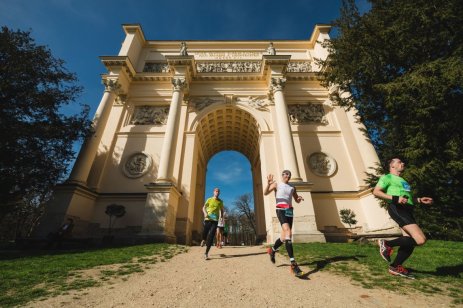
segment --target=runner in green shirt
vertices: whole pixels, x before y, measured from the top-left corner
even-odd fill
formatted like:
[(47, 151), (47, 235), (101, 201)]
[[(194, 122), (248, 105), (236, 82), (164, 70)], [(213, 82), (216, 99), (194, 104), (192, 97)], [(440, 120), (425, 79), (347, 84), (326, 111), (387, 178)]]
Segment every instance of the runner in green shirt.
[(207, 199), (203, 207), (204, 221), (204, 228), (202, 238), (201, 246), (204, 246), (205, 242), (207, 244), (206, 251), (204, 256), (205, 260), (209, 260), (208, 254), (212, 245), (216, 232), (218, 222), (223, 216), (223, 201), (219, 198), (220, 192), (220, 188), (214, 188), (214, 193), (213, 197)]
[(396, 246), (400, 247), (396, 257), (389, 267), (389, 273), (413, 279), (413, 276), (402, 265), (411, 255), (416, 245), (422, 245), (426, 242), (426, 238), (423, 232), (415, 221), (413, 214), (414, 205), (418, 203), (425, 204), (433, 204), (433, 199), (428, 197), (414, 198), (411, 192), (411, 188), (407, 181), (400, 176), (406, 165), (398, 158), (394, 158), (389, 161), (389, 174), (381, 176), (372, 193), (377, 197), (385, 200), (389, 203), (387, 210), (392, 219), (398, 224), (402, 231), (403, 236), (390, 241), (384, 240), (378, 240), (380, 252), (383, 259), (390, 263), (393, 250), (392, 247)]

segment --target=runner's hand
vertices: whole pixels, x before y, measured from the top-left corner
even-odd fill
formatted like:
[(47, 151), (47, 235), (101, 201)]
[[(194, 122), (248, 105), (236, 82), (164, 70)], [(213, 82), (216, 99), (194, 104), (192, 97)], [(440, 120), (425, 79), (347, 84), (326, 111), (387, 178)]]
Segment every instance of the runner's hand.
[(407, 198), (403, 197), (399, 197), (398, 203), (401, 204), (407, 204), (408, 200)]
[(270, 184), (274, 183), (274, 176), (271, 174), (270, 173), (267, 177), (268, 185), (272, 185)]
[(429, 197), (420, 197), (422, 198), (418, 198), (420, 199), (420, 203), (425, 204), (431, 204), (433, 203), (433, 199)]

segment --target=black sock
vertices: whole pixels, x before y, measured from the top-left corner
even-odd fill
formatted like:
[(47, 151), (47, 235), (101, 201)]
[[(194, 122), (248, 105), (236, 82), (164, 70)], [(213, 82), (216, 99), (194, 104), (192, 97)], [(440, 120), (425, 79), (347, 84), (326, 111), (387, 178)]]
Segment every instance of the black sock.
[(276, 251), (283, 243), (280, 239), (279, 237), (275, 242), (273, 248), (274, 251)]
[(396, 257), (391, 266), (396, 267), (403, 264), (410, 256), (413, 252), (415, 245), (416, 247), (416, 243), (413, 238), (404, 236), (402, 240), (402, 244), (399, 249)]
[(410, 256), (413, 253), (414, 247), (405, 246), (401, 246), (398, 251), (397, 255), (391, 266), (396, 267), (399, 265), (402, 265)]
[(292, 242), (291, 240), (285, 240), (285, 246), (287, 251), (290, 258), (290, 259), (294, 259), (293, 249)]

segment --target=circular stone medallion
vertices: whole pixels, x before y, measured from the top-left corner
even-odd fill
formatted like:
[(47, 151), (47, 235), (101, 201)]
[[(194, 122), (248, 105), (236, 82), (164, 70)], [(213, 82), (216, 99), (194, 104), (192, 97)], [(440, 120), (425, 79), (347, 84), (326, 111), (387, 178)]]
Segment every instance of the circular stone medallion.
[(315, 175), (328, 177), (333, 175), (336, 172), (337, 166), (336, 160), (330, 156), (322, 152), (312, 153), (308, 158), (307, 161), (310, 169)]
[(151, 169), (152, 163), (152, 158), (148, 155), (142, 152), (138, 152), (133, 154), (129, 156), (122, 168), (123, 172), (127, 177), (132, 178), (136, 178), (140, 177), (144, 175)]

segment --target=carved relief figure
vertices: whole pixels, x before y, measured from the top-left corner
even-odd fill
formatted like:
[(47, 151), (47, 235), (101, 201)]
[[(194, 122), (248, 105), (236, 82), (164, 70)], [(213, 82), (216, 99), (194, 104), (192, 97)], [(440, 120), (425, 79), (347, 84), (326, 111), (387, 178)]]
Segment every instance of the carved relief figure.
[(263, 110), (268, 110), (267, 106), (269, 105), (269, 101), (267, 98), (261, 97), (255, 97), (250, 96), (246, 97), (238, 97), (236, 101), (241, 102), (250, 106), (255, 109), (265, 111)]
[(311, 63), (307, 61), (303, 61), (305, 62), (289, 62), (287, 66), (287, 72), (297, 72), (295, 73), (304, 72), (310, 72), (312, 71), (311, 67)]
[(224, 62), (219, 62), (213, 61), (215, 62), (202, 62), (198, 63), (196, 68), (198, 73), (229, 73), (238, 72), (251, 73), (260, 72), (261, 68), (261, 62), (253, 61), (246, 61)]
[(190, 107), (192, 111), (200, 111), (205, 108), (215, 103), (222, 102), (223, 102), (223, 99), (214, 99), (207, 97), (195, 97), (197, 98), (193, 98), (190, 102)]
[(337, 165), (335, 160), (329, 156), (324, 153), (320, 152), (319, 153), (315, 153), (311, 154), (308, 160), (308, 164), (312, 172), (317, 175), (322, 176), (331, 176), (336, 171)]
[(146, 106), (139, 106), (135, 108), (134, 113), (132, 118), (130, 122), (131, 125), (163, 125), (167, 123), (168, 112), (169, 108), (168, 107)]
[(324, 125), (328, 124), (322, 104), (308, 104), (302, 105), (298, 104), (296, 105), (289, 105), (288, 108), (289, 117), (292, 124), (298, 124), (317, 123), (324, 124)]
[(166, 63), (159, 63), (147, 62), (149, 63), (145, 63), (145, 65), (143, 69), (143, 72), (166, 73), (170, 72), (169, 65)]
[(125, 175), (131, 178), (135, 178), (143, 176), (151, 167), (152, 163), (151, 158), (147, 155), (143, 153), (135, 153), (127, 159), (126, 163), (124, 165), (123, 170)]

